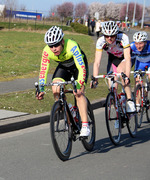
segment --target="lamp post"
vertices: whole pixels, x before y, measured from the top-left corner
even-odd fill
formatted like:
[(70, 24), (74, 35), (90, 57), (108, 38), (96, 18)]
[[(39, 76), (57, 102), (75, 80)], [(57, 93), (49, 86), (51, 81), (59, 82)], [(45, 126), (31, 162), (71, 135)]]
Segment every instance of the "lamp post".
[(127, 26), (128, 14), (129, 2), (129, 0), (127, 2), (126, 15), (125, 20)]
[(143, 29), (144, 19), (145, 7), (145, 0), (144, 0), (143, 5), (143, 12), (142, 16), (141, 29)]
[(132, 27), (134, 27), (135, 19), (136, 7), (136, 0), (135, 0), (134, 9), (133, 18), (132, 23)]

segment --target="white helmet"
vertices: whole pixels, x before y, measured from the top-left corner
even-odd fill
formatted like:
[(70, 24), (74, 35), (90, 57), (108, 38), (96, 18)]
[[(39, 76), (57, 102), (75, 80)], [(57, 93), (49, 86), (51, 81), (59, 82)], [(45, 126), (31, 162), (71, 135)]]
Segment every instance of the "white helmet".
[(140, 32), (136, 32), (133, 36), (133, 41), (138, 42), (146, 41), (148, 37), (147, 33), (144, 31), (138, 31)]
[(58, 43), (62, 40), (64, 35), (62, 31), (62, 29), (60, 29), (60, 28), (56, 26), (52, 26), (45, 34), (44, 41), (47, 45), (50, 45), (48, 46), (54, 45)]
[(102, 32), (104, 35), (111, 36), (115, 35), (119, 32), (119, 28), (115, 22), (113, 21), (106, 21), (108, 22), (104, 22), (102, 28)]

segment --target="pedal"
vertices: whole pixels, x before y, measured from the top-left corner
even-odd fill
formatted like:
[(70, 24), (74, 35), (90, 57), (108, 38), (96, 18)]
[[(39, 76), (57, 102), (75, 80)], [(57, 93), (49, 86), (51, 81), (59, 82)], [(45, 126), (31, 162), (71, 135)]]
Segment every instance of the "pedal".
[(88, 139), (88, 136), (80, 136), (79, 138), (80, 142), (82, 140)]

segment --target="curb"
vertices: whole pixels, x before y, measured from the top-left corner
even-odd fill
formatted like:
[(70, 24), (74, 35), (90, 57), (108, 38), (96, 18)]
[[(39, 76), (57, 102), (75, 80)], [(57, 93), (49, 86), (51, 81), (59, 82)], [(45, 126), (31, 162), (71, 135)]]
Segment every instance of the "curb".
[[(44, 113), (36, 115), (29, 114), (29, 115), (15, 117), (2, 120), (0, 120), (0, 134), (9, 132), (23, 129), (31, 127), (42, 124), (47, 123), (49, 122), (50, 116), (50, 112), (45, 112), (47, 113)], [(91, 102), (93, 109), (93, 110), (104, 107), (105, 105), (105, 99), (102, 99), (94, 101)]]

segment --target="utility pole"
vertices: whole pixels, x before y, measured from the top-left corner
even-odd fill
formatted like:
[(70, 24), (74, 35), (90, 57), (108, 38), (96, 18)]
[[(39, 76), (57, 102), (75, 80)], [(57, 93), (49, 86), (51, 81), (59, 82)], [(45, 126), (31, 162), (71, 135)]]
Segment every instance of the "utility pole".
[(144, 0), (143, 5), (143, 12), (141, 25), (141, 29), (143, 29), (144, 19), (145, 7), (145, 0)]
[(128, 14), (129, 2), (129, 0), (127, 0), (127, 4), (126, 13), (125, 21), (127, 26)]
[(136, 0), (135, 1), (134, 10), (132, 23), (132, 27), (134, 27), (135, 19), (136, 7)]

